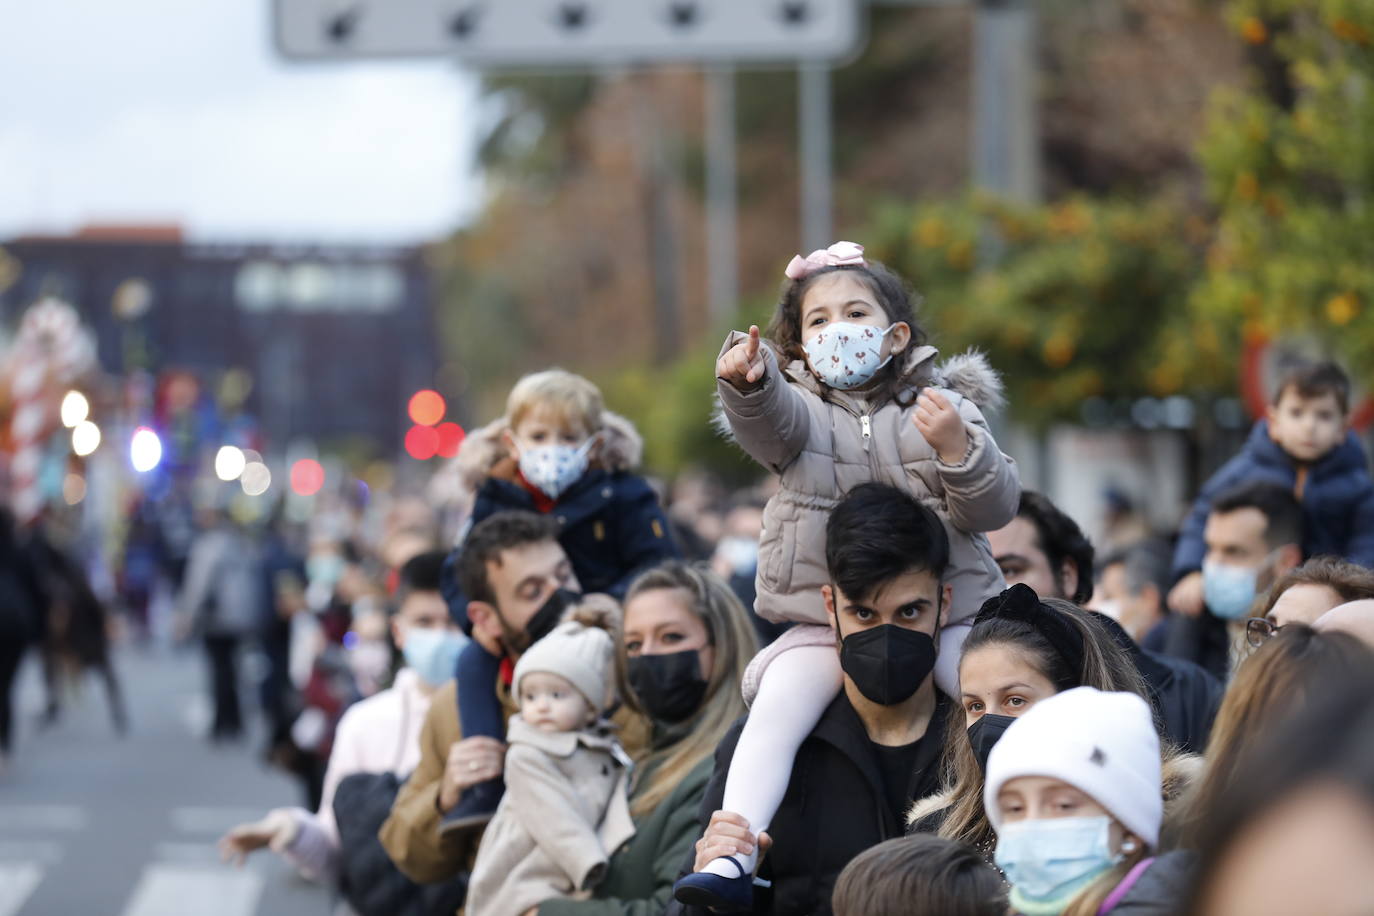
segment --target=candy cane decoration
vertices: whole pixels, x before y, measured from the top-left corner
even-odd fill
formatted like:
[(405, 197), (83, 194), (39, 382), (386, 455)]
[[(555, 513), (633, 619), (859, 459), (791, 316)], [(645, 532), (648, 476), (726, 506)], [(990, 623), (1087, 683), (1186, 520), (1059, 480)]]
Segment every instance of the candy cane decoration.
[(94, 365), (94, 347), (76, 312), (70, 305), (54, 298), (47, 298), (33, 305), (23, 316), (8, 362), (13, 410), (10, 425), (13, 454), (10, 466), (12, 507), (20, 523), (35, 520), (43, 506), (43, 495), (38, 485), (44, 441), (58, 421), (57, 400), (62, 390), (74, 383)]

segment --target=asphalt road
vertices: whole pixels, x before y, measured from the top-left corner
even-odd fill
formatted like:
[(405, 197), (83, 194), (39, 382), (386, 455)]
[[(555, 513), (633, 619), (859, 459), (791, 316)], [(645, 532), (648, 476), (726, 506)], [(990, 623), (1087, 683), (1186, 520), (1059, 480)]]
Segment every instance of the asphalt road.
[(303, 880), (268, 850), (259, 852), (243, 870), (220, 864), (213, 844), (228, 826), (263, 815), (269, 808), (300, 803), (297, 786), (290, 778), (259, 763), (257, 735), (241, 743), (213, 746), (202, 736), (209, 715), (199, 654), (127, 649), (116, 659), (128, 698), (132, 728), (119, 738), (111, 725), (102, 691), (93, 679), (68, 697), (62, 720), (40, 731), (36, 719), (42, 700), (36, 660), (31, 657), (21, 673), (17, 708), (20, 728), (13, 755), (0, 776), (0, 916), (101, 916), (260, 916), (329, 914), (334, 906), (327, 890)]

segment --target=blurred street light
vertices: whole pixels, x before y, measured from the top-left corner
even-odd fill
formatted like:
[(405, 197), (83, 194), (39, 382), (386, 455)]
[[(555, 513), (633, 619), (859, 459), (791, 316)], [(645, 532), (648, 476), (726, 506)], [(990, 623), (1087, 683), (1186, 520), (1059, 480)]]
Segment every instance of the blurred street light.
[(81, 457), (85, 457), (93, 453), (99, 446), (101, 439), (101, 433), (99, 427), (90, 420), (82, 420), (76, 424), (72, 431), (72, 448), (74, 453)]
[(434, 390), (425, 389), (417, 392), (411, 397), (408, 406), (408, 415), (415, 424), (422, 426), (434, 426), (442, 420), (446, 411), (446, 404), (442, 396)]
[(145, 427), (140, 427), (135, 430), (130, 443), (130, 460), (135, 470), (141, 473), (151, 471), (159, 465), (162, 457), (162, 444), (158, 436), (152, 429)]
[(290, 473), (291, 489), (297, 494), (305, 496), (311, 496), (319, 492), (325, 481), (325, 471), (321, 464), (313, 459), (300, 459), (293, 464)]
[(271, 473), (267, 466), (261, 462), (254, 461), (246, 465), (240, 477), (240, 482), (243, 492), (249, 496), (259, 496), (267, 492), (271, 484)]
[(89, 403), (87, 399), (80, 391), (71, 390), (65, 396), (60, 407), (60, 414), (63, 425), (68, 428), (73, 428), (89, 417)]
[(441, 438), (440, 432), (433, 427), (425, 425), (415, 425), (406, 433), (404, 444), (405, 450), (414, 459), (423, 461), (434, 457), (440, 448)]
[(232, 445), (225, 445), (219, 449), (216, 455), (214, 465), (216, 475), (221, 481), (229, 482), (239, 479), (248, 464), (244, 451)]

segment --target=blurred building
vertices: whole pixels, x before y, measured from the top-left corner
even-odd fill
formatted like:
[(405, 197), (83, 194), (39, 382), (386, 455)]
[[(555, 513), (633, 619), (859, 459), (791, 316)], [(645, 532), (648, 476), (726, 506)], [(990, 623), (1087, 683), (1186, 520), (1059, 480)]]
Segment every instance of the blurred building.
[(211, 387), (230, 369), (245, 370), (253, 384), (244, 408), (256, 418), (265, 443), (276, 450), (301, 437), (321, 442), (366, 441), (383, 457), (398, 452), (407, 425), (406, 402), (417, 389), (435, 386), (438, 356), (432, 282), (419, 247), (210, 244), (186, 242), (177, 227), (92, 227), (73, 236), (29, 236), (2, 243), (23, 269), (17, 282), (0, 295), (0, 316), (11, 328), (21, 311), (43, 294), (57, 295), (75, 305), (97, 337), (100, 364), (104, 372), (121, 376), (139, 368), (157, 374), (184, 369)]

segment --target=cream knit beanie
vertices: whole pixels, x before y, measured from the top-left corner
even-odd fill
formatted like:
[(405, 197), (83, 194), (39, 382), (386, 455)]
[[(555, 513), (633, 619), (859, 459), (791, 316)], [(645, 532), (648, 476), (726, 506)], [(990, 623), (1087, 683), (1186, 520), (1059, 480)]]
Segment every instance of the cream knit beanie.
[(516, 665), (513, 680), (513, 692), (519, 698), (521, 678), (533, 672), (552, 673), (568, 680), (589, 702), (598, 713), (604, 710), (611, 702), (614, 646), (611, 636), (604, 628), (586, 626), (577, 622), (569, 621), (560, 624), (523, 654)]

